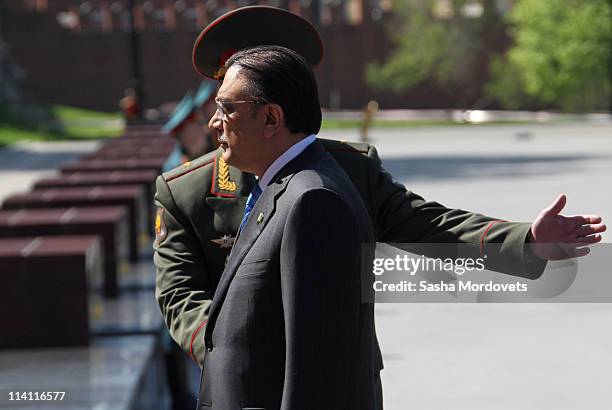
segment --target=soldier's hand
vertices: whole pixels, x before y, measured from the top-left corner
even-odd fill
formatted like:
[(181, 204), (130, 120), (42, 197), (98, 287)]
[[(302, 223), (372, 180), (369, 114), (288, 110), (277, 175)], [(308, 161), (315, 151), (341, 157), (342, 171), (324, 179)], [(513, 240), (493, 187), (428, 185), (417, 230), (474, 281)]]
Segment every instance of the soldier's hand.
[(530, 241), (533, 247), (532, 251), (537, 257), (547, 260), (558, 260), (587, 255), (590, 251), (587, 245), (600, 242), (602, 238), (601, 233), (605, 231), (606, 227), (599, 215), (585, 215), (565, 216), (560, 214), (567, 202), (566, 196), (562, 193), (549, 207), (542, 210), (531, 226), (530, 235)]

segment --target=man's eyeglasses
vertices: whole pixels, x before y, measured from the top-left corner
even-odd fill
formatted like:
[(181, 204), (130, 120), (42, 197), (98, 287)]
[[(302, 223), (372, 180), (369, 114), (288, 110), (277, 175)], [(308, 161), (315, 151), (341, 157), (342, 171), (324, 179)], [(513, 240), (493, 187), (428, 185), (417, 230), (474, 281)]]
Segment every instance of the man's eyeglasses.
[(219, 115), (222, 121), (228, 121), (229, 117), (234, 111), (228, 111), (227, 105), (247, 103), (256, 103), (259, 101), (251, 100), (242, 100), (234, 101), (220, 100), (219, 98), (215, 98), (216, 107), (215, 116)]

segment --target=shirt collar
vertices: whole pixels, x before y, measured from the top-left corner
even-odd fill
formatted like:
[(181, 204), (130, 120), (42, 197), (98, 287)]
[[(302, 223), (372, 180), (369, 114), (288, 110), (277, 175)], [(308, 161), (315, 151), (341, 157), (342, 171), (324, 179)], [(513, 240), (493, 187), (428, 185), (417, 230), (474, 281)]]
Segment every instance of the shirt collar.
[(258, 183), (263, 192), (268, 186), (274, 176), (288, 163), (299, 155), (311, 144), (316, 140), (316, 134), (312, 134), (302, 139), (293, 145), (282, 154), (271, 164), (260, 178), (259, 177)]

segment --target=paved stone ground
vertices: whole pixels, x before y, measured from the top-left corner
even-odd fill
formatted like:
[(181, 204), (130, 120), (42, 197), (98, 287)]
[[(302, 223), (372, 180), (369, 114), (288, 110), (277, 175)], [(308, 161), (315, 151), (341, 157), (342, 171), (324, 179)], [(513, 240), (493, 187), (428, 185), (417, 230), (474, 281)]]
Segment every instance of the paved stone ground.
[[(386, 366), (383, 375), (386, 410), (484, 409), (533, 410), (612, 409), (612, 327), (612, 304), (380, 304), (376, 306), (378, 332)], [(441, 202), (448, 206), (467, 209), (510, 220), (530, 221), (562, 191), (569, 196), (565, 214), (590, 213), (602, 215), (612, 229), (612, 125), (568, 125), (487, 126), (372, 130), (372, 141), (379, 149), (385, 165), (396, 178), (424, 197)], [(324, 136), (357, 140), (357, 133), (325, 132)], [(603, 241), (610, 242), (608, 232)]]
[[(386, 367), (383, 373), (386, 410), (486, 409), (531, 410), (612, 409), (611, 371), (612, 367), (612, 304), (379, 304), (377, 308), (377, 325)], [(372, 141), (379, 149), (385, 165), (399, 180), (424, 197), (441, 202), (448, 206), (473, 210), (509, 220), (530, 221), (562, 191), (569, 197), (565, 214), (592, 213), (603, 215), (612, 229), (612, 125), (565, 124), (561, 125), (535, 125), (378, 129), (372, 130)], [(30, 181), (80, 152), (94, 150), (93, 146), (70, 143), (65, 145), (21, 147), (14, 151), (0, 150), (0, 199), (6, 192), (26, 189)], [(325, 131), (320, 136), (358, 140), (357, 131)], [(603, 239), (609, 241), (609, 232)]]
[(95, 141), (66, 141), (49, 143), (39, 142), (22, 142), (0, 150), (0, 201), (9, 195), (19, 192), (28, 191), (34, 181), (45, 176), (53, 175), (60, 164), (77, 159), (80, 155), (94, 151), (100, 143)]

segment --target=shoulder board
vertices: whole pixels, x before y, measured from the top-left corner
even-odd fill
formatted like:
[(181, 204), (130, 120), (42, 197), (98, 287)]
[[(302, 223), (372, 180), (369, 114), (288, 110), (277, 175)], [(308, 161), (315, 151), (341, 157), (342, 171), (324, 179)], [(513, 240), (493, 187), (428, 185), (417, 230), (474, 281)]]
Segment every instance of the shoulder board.
[(163, 177), (166, 182), (169, 182), (176, 179), (188, 174), (209, 164), (213, 163), (215, 159), (216, 151), (212, 151), (202, 156), (197, 158), (192, 161), (187, 162), (171, 170), (164, 173)]
[(211, 184), (211, 194), (223, 197), (235, 197), (239, 187), (237, 181), (241, 181), (241, 171), (234, 167), (228, 165), (223, 159), (222, 155), (223, 151), (218, 148), (213, 158), (213, 170)]
[(323, 145), (326, 151), (342, 151), (358, 153), (363, 154), (368, 154), (370, 147), (370, 145), (366, 143), (354, 142), (348, 142), (344, 140), (334, 140), (318, 138)]

